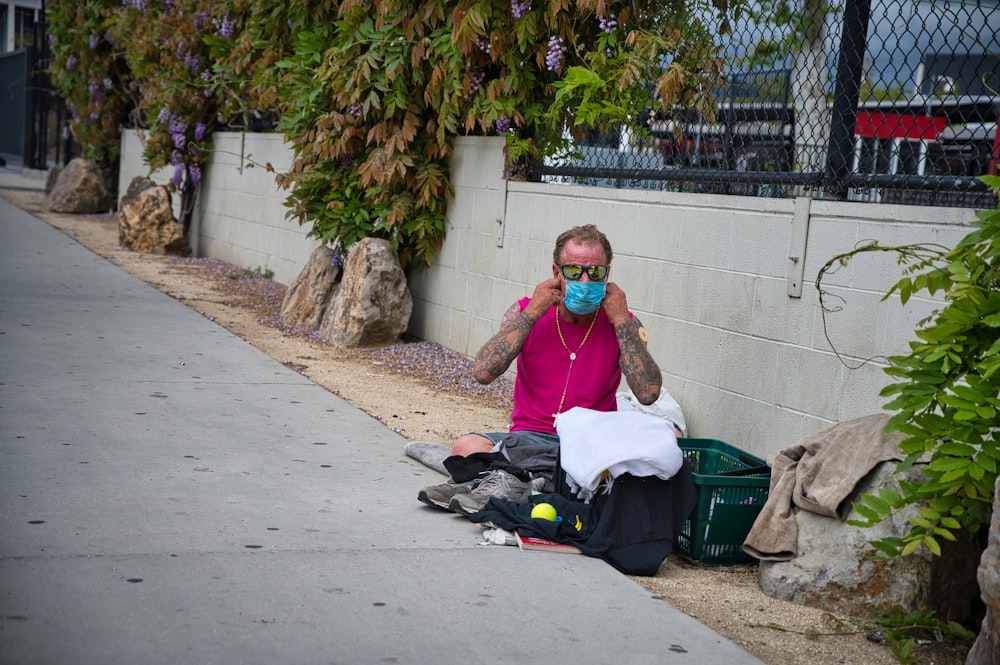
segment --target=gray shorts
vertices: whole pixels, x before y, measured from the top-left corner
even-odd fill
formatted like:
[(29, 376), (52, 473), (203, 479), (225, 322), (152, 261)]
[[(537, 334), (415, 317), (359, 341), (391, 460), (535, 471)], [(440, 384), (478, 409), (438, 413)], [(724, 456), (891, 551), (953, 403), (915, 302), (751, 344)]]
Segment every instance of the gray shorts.
[(472, 432), (474, 434), (485, 437), (494, 443), (493, 452), (500, 452), (510, 461), (515, 462), (524, 456), (514, 453), (512, 449), (537, 450), (537, 446), (558, 446), (559, 438), (557, 434), (523, 430), (515, 432), (494, 432), (490, 433)]

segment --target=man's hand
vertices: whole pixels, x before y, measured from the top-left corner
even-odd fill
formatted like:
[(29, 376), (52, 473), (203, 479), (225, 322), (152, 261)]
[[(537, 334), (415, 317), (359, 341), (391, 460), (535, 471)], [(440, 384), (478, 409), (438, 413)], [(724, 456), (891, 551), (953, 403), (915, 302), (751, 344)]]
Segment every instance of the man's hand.
[(612, 325), (616, 326), (629, 320), (628, 307), (624, 291), (618, 287), (616, 283), (610, 282), (607, 284), (605, 297), (602, 304), (605, 313)]
[(562, 298), (561, 282), (559, 278), (554, 277), (540, 283), (536, 286), (530, 301), (524, 311), (533, 321), (536, 321), (546, 314), (551, 307), (560, 303)]

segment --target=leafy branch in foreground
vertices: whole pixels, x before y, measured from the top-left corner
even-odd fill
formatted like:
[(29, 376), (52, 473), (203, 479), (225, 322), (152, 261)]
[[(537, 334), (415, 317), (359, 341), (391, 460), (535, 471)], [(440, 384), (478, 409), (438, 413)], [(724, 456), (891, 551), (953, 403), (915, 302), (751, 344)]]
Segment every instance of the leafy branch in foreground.
[[(918, 291), (941, 292), (945, 305), (919, 324), (908, 355), (891, 356), (885, 373), (897, 380), (884, 388), (880, 395), (892, 398), (885, 408), (894, 413), (885, 427), (905, 434), (900, 446), (906, 457), (897, 467), (898, 473), (924, 461), (922, 481), (900, 481), (900, 491), (884, 488), (860, 498), (853, 506), (863, 519), (848, 522), (854, 526), (869, 527), (912, 505), (915, 513), (908, 518), (909, 532), (871, 542), (876, 551), (889, 557), (911, 554), (921, 547), (941, 556), (941, 541), (955, 541), (960, 530), (974, 533), (989, 524), (1000, 455), (996, 434), (1000, 431), (1000, 210), (980, 211), (973, 231), (942, 257), (922, 259), (882, 299), (899, 293), (902, 304)], [(1000, 192), (1000, 177), (985, 176), (981, 180)]]
[[(929, 270), (927, 280), (933, 283), (936, 291), (944, 277), (943, 268), (936, 268), (934, 264), (947, 254), (948, 248), (935, 244), (916, 244), (897, 246), (883, 246), (875, 240), (859, 242), (853, 250), (836, 255), (827, 261), (821, 268), (815, 281), (819, 302), (825, 339), (842, 364), (851, 369), (858, 369), (877, 357), (868, 358), (855, 365), (849, 364), (830, 337), (827, 318), (828, 314), (842, 311), (845, 299), (824, 287), (823, 282), (828, 275), (833, 275), (861, 254), (875, 252), (897, 253), (897, 264), (906, 266), (903, 274), (912, 274), (921, 270)], [(904, 305), (916, 290), (912, 285), (903, 287), (898, 282), (889, 293), (897, 289), (901, 290), (901, 300)]]

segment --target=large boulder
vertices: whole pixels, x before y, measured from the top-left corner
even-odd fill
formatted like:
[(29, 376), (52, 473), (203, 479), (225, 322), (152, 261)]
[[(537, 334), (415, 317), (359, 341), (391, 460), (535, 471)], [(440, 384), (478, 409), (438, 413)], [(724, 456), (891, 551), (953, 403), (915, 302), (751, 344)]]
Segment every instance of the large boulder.
[(47, 184), (47, 209), (53, 212), (80, 214), (106, 213), (112, 208), (113, 198), (107, 187), (101, 170), (95, 162), (81, 158), (73, 158), (65, 168), (59, 169), (55, 175), (55, 181)]
[(377, 346), (396, 342), (407, 328), (414, 303), (396, 253), (385, 239), (367, 238), (354, 245), (345, 264), (343, 278), (320, 328), (320, 334), (335, 346), (348, 347)]
[[(760, 586), (765, 594), (774, 598), (844, 614), (862, 614), (877, 610), (890, 610), (897, 605), (905, 609), (933, 608), (938, 618), (966, 622), (973, 614), (973, 599), (977, 596), (976, 569), (981, 550), (977, 537), (964, 531), (956, 543), (942, 542), (943, 556), (935, 556), (922, 548), (912, 555), (886, 560), (873, 560), (870, 541), (898, 535), (907, 530), (907, 519), (915, 515), (915, 511), (901, 511), (891, 518), (867, 529), (849, 525), (846, 521), (863, 519), (853, 508), (845, 521), (797, 508), (793, 509), (798, 530), (797, 556), (788, 561), (761, 561), (758, 574)], [(896, 462), (882, 462), (857, 486), (855, 498), (885, 487), (898, 490), (900, 477), (895, 474)], [(904, 480), (919, 481), (921, 472), (919, 463), (903, 475)]]
[(60, 165), (49, 168), (46, 176), (45, 193), (48, 198), (55, 186), (64, 167)]
[(339, 255), (326, 245), (322, 245), (314, 250), (305, 266), (287, 290), (280, 309), (279, 318), (282, 324), (293, 327), (312, 329), (319, 328), (336, 292), (342, 272), (342, 266), (338, 260)]
[(169, 192), (165, 187), (157, 185), (149, 178), (134, 178), (120, 202), (118, 217), (119, 225), (119, 242), (122, 247), (136, 252), (149, 254), (186, 256), (191, 252), (184, 236), (183, 227), (174, 217)]
[(1000, 665), (1000, 476), (996, 482), (991, 525), (989, 529), (987, 547), (982, 556), (978, 570), (978, 579), (981, 597), (985, 605), (985, 615), (977, 638), (967, 656), (966, 665)]

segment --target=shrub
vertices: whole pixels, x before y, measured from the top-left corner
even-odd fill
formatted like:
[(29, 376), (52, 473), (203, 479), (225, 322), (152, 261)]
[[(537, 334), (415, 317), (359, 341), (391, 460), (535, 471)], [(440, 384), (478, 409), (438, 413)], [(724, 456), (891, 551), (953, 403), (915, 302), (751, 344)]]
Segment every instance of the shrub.
[[(886, 425), (907, 435), (900, 445), (907, 456), (898, 469), (906, 469), (923, 458), (928, 460), (924, 482), (903, 482), (899, 493), (882, 488), (877, 495), (865, 495), (854, 507), (865, 519), (853, 523), (866, 527), (883, 520), (904, 505), (916, 505), (917, 516), (910, 519), (909, 533), (873, 542), (876, 549), (888, 556), (906, 555), (923, 546), (935, 554), (941, 554), (940, 539), (955, 540), (955, 532), (965, 529), (975, 532), (989, 524), (1000, 455), (997, 438), (1000, 427), (1000, 210), (981, 211), (972, 231), (953, 250), (915, 263), (885, 297), (898, 292), (903, 304), (916, 292), (943, 293), (945, 305), (918, 326), (909, 354), (891, 357), (887, 373), (896, 380), (881, 392), (892, 399), (885, 407), (895, 413)], [(989, 185), (1000, 192), (1000, 177), (983, 177)]]
[[(651, 108), (664, 112), (683, 107), (714, 116), (713, 91), (723, 84), (723, 63), (713, 42), (713, 25), (725, 30), (729, 0), (427, 0), (408, 2), (388, 0), (270, 0), (124, 0), (120, 6), (103, 5), (97, 13), (118, 46), (115, 57), (130, 73), (121, 83), (134, 107), (133, 123), (146, 131), (146, 159), (153, 168), (173, 166), (173, 185), (182, 192), (182, 213), (186, 227), (214, 129), (224, 125), (249, 126), (254, 117), (275, 115), (296, 156), (290, 169), (276, 178), (288, 191), (289, 216), (311, 226), (310, 236), (345, 247), (367, 236), (387, 238), (404, 263), (429, 263), (443, 241), (446, 206), (452, 192), (447, 163), (457, 134), (500, 134), (506, 137), (511, 170), (566, 149), (572, 136), (594, 131), (616, 132), (626, 126), (641, 134), (635, 120)], [(75, 31), (69, 3), (55, 3), (48, 12), (61, 40)], [(67, 79), (67, 88), (79, 93), (80, 81)]]

